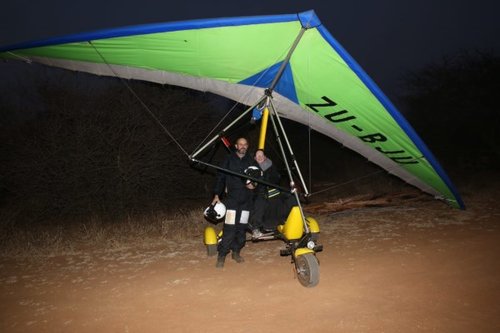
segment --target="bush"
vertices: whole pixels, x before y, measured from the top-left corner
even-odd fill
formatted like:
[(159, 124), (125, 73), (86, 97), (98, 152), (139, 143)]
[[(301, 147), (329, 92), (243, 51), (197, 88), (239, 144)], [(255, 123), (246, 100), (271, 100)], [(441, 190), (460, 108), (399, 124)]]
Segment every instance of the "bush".
[[(6, 98), (1, 99), (6, 120), (1, 127), (0, 203), (3, 207), (18, 208), (26, 216), (38, 219), (66, 216), (99, 214), (124, 215), (164, 209), (172, 200), (206, 198), (213, 182), (213, 175), (197, 171), (189, 167), (188, 159), (162, 126), (190, 153), (219, 119), (212, 101), (203, 94), (183, 89), (137, 82), (127, 82), (134, 92), (133, 94), (117, 79), (93, 78), (86, 74), (55, 71), (48, 75), (34, 75), (31, 89), (36, 92), (35, 103), (25, 102), (12, 103)], [(31, 107), (38, 109), (25, 117), (18, 115)], [(134, 95), (140, 96), (140, 102)]]

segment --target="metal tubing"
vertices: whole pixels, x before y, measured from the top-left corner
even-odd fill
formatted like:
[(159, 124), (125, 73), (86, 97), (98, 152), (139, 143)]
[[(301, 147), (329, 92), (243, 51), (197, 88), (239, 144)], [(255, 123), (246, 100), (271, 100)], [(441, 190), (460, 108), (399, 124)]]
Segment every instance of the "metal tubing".
[(262, 113), (262, 118), (261, 123), (259, 140), (258, 149), (260, 149), (264, 150), (267, 130), (268, 119), (269, 115), (269, 110), (266, 104)]
[(306, 195), (310, 194), (309, 193), (301, 172), (298, 164), (295, 158), (295, 156), (292, 149), (283, 126), (281, 122), (280, 118), (273, 105), (272, 100), (270, 102), (271, 109), (271, 113), (275, 115), (282, 133), (283, 133), (284, 138), (287, 145), (288, 150), (293, 158), (293, 162), (297, 170), (299, 177), (299, 178), (304, 189)]
[(228, 174), (240, 177), (240, 178), (249, 179), (257, 183), (269, 186), (270, 187), (278, 189), (284, 192), (291, 192), (290, 189), (281, 186), (256, 178), (243, 174), (226, 169), (216, 165), (192, 158), (189, 159), (193, 162), (199, 163), (204, 165), (224, 172)]
[(286, 57), (281, 65), (268, 90), (272, 93), (283, 73), (295, 49), (303, 35), (306, 30), (306, 28), (302, 27), (292, 45)]
[[(266, 96), (261, 97), (258, 102), (251, 106), (246, 110), (238, 117), (223, 129), (222, 132), (225, 132), (230, 128), (242, 118), (251, 111), (266, 98), (268, 97)], [(219, 138), (220, 135), (216, 135), (202, 147), (198, 150), (192, 153), (188, 158), (193, 159), (203, 151), (215, 141)]]
[[(305, 232), (309, 234), (309, 227), (308, 227), (298, 193), (293, 186), (294, 184), (293, 178), (289, 164), (287, 160), (284, 148), (279, 134), (280, 134), (275, 122), (274, 117), (278, 119), (277, 114), (271, 102), (271, 112), (270, 117), (273, 127), (280, 149), (288, 174), (290, 180), (290, 184), (292, 188), (292, 192), (296, 199), (297, 203), (301, 216)], [(283, 133), (286, 140), (286, 135), (283, 128), (281, 127)], [(288, 146), (289, 144), (287, 140)]]

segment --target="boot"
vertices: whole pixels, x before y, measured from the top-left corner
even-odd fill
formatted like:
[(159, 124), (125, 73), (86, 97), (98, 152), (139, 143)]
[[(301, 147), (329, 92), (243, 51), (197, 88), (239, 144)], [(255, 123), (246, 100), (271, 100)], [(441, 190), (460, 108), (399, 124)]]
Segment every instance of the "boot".
[(260, 238), (263, 234), (259, 229), (254, 229), (252, 232), (252, 239), (256, 239)]
[(238, 263), (242, 263), (244, 262), (244, 258), (240, 256), (240, 254), (238, 250), (237, 252), (233, 251), (232, 254), (232, 259), (236, 261)]
[(225, 260), (225, 256), (218, 256), (216, 264), (216, 268), (223, 268), (224, 266)]

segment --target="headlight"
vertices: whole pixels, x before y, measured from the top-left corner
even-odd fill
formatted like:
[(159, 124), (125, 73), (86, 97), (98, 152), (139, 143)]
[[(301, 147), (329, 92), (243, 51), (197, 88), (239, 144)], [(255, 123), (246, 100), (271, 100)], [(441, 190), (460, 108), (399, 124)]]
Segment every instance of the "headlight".
[(312, 251), (316, 245), (314, 241), (313, 242), (312, 240), (307, 243), (307, 248), (311, 249)]

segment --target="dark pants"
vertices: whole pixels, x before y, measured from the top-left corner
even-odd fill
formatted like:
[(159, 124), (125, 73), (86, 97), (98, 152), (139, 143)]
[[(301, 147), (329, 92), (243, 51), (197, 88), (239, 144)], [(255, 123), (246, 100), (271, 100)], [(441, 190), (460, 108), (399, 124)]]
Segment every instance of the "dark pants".
[(251, 229), (261, 229), (264, 225), (264, 217), (267, 209), (269, 205), (268, 199), (261, 195), (260, 195), (255, 198), (254, 203), (254, 204), (251, 216), (250, 225)]
[[(247, 202), (239, 202), (230, 198), (227, 199), (225, 203), (227, 209), (226, 218), (223, 228), (223, 233), (221, 241), (218, 245), (218, 256), (223, 257), (227, 255), (229, 251), (238, 252), (245, 246), (246, 238), (246, 231), (248, 224), (246, 223), (240, 223), (241, 221), (242, 212), (245, 211), (249, 214), (250, 208), (250, 204)], [(234, 224), (228, 224), (227, 222), (229, 211), (234, 211), (236, 212), (234, 220)]]
[(252, 229), (259, 229), (274, 230), (280, 224), (284, 223), (287, 218), (290, 211), (293, 206), (296, 205), (296, 201), (295, 196), (291, 195), (292, 194), (282, 192), (277, 196), (268, 199), (263, 196), (259, 196), (255, 198), (253, 210), (252, 211), (250, 224)]

